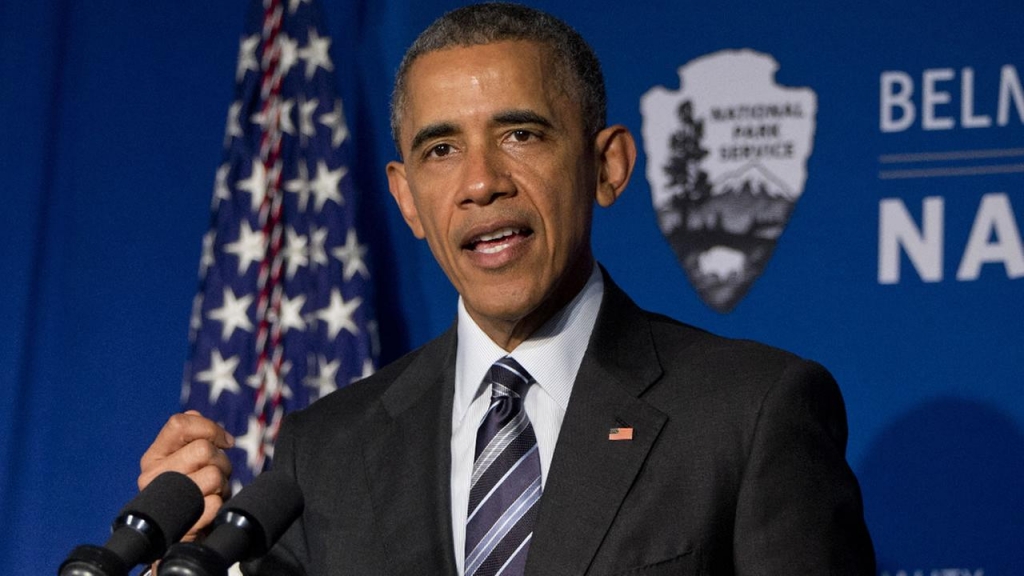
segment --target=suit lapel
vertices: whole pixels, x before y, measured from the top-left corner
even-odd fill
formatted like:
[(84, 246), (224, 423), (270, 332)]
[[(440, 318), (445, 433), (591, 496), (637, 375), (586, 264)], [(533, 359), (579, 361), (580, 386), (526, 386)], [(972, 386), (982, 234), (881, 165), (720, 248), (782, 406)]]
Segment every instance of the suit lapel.
[(454, 380), (455, 329), (450, 329), (445, 335), (429, 344), (394, 381), (382, 397), (381, 408), (366, 428), (380, 433), (367, 441), (364, 454), (376, 524), (384, 541), (389, 574), (455, 574), (450, 515), (450, 456), (451, 416)]
[[(637, 397), (662, 375), (648, 324), (639, 308), (606, 276), (604, 301), (587, 351), (577, 376), (544, 491), (528, 559), (526, 574), (585, 574), (667, 417)], [(633, 427), (633, 440), (609, 441), (609, 428)]]

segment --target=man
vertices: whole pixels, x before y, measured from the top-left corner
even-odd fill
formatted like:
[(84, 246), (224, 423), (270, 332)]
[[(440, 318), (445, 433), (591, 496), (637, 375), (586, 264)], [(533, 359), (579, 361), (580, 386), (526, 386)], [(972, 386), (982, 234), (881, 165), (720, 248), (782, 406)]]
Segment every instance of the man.
[[(446, 333), (369, 378), (338, 391), (286, 420), (277, 443), (274, 466), (295, 476), (307, 501), (304, 514), (266, 558), (247, 567), (253, 574), (874, 574), (873, 550), (864, 524), (858, 485), (845, 460), (846, 417), (837, 385), (821, 366), (756, 343), (727, 340), (639, 309), (594, 262), (589, 239), (593, 204), (609, 207), (625, 189), (635, 162), (636, 146), (625, 126), (606, 126), (603, 79), (591, 48), (565, 24), (543, 13), (514, 5), (478, 5), (448, 13), (424, 32), (405, 56), (396, 81), (392, 125), (402, 161), (387, 165), (389, 188), (414, 235), (425, 240), (460, 295), (458, 322)], [(226, 490), (229, 466), (221, 451), (233, 441), (215, 424), (194, 413), (174, 416), (143, 458), (140, 487), (167, 468), (191, 474), (207, 495), (206, 525)]]

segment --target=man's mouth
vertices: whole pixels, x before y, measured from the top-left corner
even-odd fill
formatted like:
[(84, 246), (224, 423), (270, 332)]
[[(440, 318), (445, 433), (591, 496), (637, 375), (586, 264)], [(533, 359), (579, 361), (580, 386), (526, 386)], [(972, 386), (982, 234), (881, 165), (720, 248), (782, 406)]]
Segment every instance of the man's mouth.
[(519, 241), (533, 234), (531, 229), (523, 227), (507, 227), (483, 234), (472, 239), (462, 246), (463, 248), (469, 250), (485, 254), (494, 254), (502, 251)]

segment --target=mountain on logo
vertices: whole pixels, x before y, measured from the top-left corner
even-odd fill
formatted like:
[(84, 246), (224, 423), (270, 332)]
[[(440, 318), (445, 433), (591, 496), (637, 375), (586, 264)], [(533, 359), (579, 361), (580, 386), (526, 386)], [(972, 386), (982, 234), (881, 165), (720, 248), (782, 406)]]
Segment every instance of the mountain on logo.
[(749, 193), (755, 196), (765, 195), (775, 198), (782, 198), (792, 201), (799, 195), (789, 189), (785, 183), (771, 173), (760, 163), (752, 162), (735, 171), (724, 174), (718, 181), (713, 184), (713, 195), (744, 193)]
[(727, 174), (711, 186), (709, 197), (698, 205), (690, 208), (688, 226), (693, 231), (706, 230), (714, 232), (724, 232), (738, 237), (748, 236), (760, 239), (776, 240), (781, 234), (795, 204), (796, 196), (789, 191), (786, 185), (759, 164), (751, 163), (739, 170)]

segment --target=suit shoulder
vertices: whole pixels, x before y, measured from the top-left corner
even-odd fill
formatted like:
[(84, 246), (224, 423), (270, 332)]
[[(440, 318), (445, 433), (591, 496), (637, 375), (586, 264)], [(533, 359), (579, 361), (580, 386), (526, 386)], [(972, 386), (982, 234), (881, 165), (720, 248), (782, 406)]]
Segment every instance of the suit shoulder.
[(700, 406), (702, 415), (711, 419), (701, 421), (719, 431), (732, 430), (740, 441), (738, 445), (748, 447), (759, 422), (780, 419), (784, 421), (804, 413), (827, 429), (838, 445), (845, 445), (846, 431), (845, 406), (839, 386), (827, 369), (820, 364), (784, 350), (755, 341), (723, 337), (657, 314), (649, 314), (649, 324), (663, 376), (644, 394), (647, 400), (668, 414), (686, 414), (693, 417), (692, 406)]
[(651, 328), (652, 337), (660, 360), (667, 373), (682, 370), (692, 376), (703, 376), (716, 382), (771, 383), (790, 371), (806, 371), (816, 378), (833, 379), (827, 370), (816, 362), (805, 359), (791, 352), (753, 340), (724, 337), (657, 313), (644, 312)]

